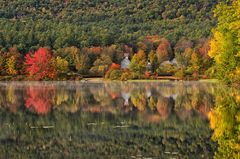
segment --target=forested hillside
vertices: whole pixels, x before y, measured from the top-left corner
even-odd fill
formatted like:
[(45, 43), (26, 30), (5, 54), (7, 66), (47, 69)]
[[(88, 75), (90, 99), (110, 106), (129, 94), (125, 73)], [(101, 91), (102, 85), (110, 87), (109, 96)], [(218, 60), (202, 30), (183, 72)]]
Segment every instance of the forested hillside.
[(8, 48), (14, 45), (24, 52), (32, 47), (49, 46), (54, 49), (62, 48), (70, 46), (82, 47), (97, 46), (104, 46), (112, 44), (134, 44), (140, 38), (147, 35), (160, 35), (170, 40), (173, 45), (182, 37), (184, 36), (191, 40), (195, 40), (204, 37), (209, 37), (211, 29), (216, 23), (212, 15), (212, 10), (216, 4), (216, 0), (178, 0), (174, 1), (164, 0), (110, 0), (57, 0), (59, 1), (51, 0), (0, 0), (0, 47)]
[[(178, 0), (174, 1), (164, 0), (90, 0), (14, 0), (10, 1), (0, 0), (0, 74), (5, 80), (12, 79), (8, 76), (23, 75), (31, 79), (38, 80), (54, 79), (63, 80), (77, 76), (92, 77), (103, 77), (115, 80), (123, 80), (148, 78), (153, 79), (159, 76), (173, 76), (183, 79), (215, 78), (222, 79), (228, 83), (239, 83), (239, 4), (239, 0)], [(127, 67), (123, 68), (121, 64), (124, 58), (129, 58)]]

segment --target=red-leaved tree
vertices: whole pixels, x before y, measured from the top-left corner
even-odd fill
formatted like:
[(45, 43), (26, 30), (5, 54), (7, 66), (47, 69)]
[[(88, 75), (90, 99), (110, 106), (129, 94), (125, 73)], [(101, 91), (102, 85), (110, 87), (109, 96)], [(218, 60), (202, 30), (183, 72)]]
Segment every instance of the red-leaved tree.
[(52, 58), (52, 53), (51, 55), (50, 51), (45, 48), (40, 48), (33, 54), (28, 53), (25, 57), (25, 59), (26, 71), (29, 77), (36, 80), (40, 80), (43, 79), (48, 78), (52, 79), (56, 77), (57, 73), (56, 68), (54, 65)]

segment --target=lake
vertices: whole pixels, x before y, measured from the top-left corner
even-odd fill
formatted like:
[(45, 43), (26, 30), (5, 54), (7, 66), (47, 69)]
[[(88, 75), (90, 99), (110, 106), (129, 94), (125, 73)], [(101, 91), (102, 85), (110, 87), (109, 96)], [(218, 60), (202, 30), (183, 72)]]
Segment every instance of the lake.
[[(238, 89), (233, 88), (229, 88), (218, 83), (210, 82), (169, 82), (164, 82), (46, 82), (0, 82), (0, 154), (0, 158), (149, 158), (209, 158), (226, 156), (231, 153), (238, 156), (239, 128), (240, 117), (239, 108), (240, 94)], [(229, 148), (227, 152), (225, 152), (225, 147)], [(236, 144), (234, 148), (230, 146)]]

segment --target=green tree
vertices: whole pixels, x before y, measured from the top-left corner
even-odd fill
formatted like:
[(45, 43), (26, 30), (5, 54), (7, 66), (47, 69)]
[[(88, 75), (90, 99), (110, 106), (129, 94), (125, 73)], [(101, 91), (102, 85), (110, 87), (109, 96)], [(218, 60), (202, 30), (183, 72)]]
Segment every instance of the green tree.
[(102, 55), (98, 58), (96, 60), (93, 65), (93, 67), (89, 70), (95, 75), (97, 75), (104, 76), (109, 67), (111, 66), (112, 62), (111, 58), (109, 56), (102, 54), (104, 55)]
[(76, 60), (75, 65), (77, 66), (75, 66), (78, 72), (84, 74), (88, 73), (88, 71), (90, 67), (90, 60), (87, 54), (85, 54), (81, 53), (81, 54), (77, 56), (75, 62)]
[(197, 53), (193, 51), (191, 54), (191, 59), (190, 57), (189, 63), (186, 69), (188, 70), (185, 70), (189, 73), (195, 75), (193, 76), (198, 76), (200, 68), (200, 61), (199, 57)]
[(156, 72), (157, 68), (158, 70), (159, 65), (158, 58), (155, 52), (154, 54), (154, 51), (151, 51), (148, 56), (148, 58), (151, 64), (152, 73)]
[(73, 47), (67, 47), (60, 51), (61, 52), (59, 56), (63, 57), (68, 61), (69, 65), (76, 66), (76, 63), (78, 59), (78, 57), (80, 53), (80, 49), (76, 47), (72, 46)]
[(66, 73), (68, 70), (68, 61), (58, 56), (54, 59), (54, 62), (58, 73)]
[(69, 47), (62, 49), (58, 50), (56, 54), (59, 56), (60, 56), (67, 60), (68, 63), (71, 68), (73, 67), (80, 73), (86, 74), (91, 65), (90, 64), (90, 59), (88, 55), (88, 54), (82, 52), (79, 48), (72, 46), (73, 47)]
[(180, 68), (185, 71), (187, 66), (189, 65), (191, 58), (191, 57), (193, 50), (192, 48), (187, 48), (182, 52), (177, 52), (179, 51), (175, 52), (175, 54), (176, 60)]

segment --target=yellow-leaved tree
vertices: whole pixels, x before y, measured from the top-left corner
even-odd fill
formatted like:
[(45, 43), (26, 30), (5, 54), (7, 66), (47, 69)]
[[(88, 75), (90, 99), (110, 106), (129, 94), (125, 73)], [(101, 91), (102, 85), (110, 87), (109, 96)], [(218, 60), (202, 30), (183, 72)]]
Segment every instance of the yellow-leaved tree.
[(213, 37), (210, 43), (210, 47), (209, 56), (214, 58), (215, 62), (214, 69), (215, 71), (213, 75), (218, 78), (223, 80), (228, 83), (235, 83), (239, 84), (240, 82), (240, 26), (240, 0), (233, 0), (232, 2), (226, 3), (219, 3), (215, 9), (214, 14), (217, 18), (218, 22), (217, 27), (213, 29)]
[(6, 63), (5, 69), (6, 69), (7, 74), (12, 75), (16, 75), (17, 74), (16, 65), (16, 58), (14, 56), (10, 56), (12, 57), (7, 58)]

